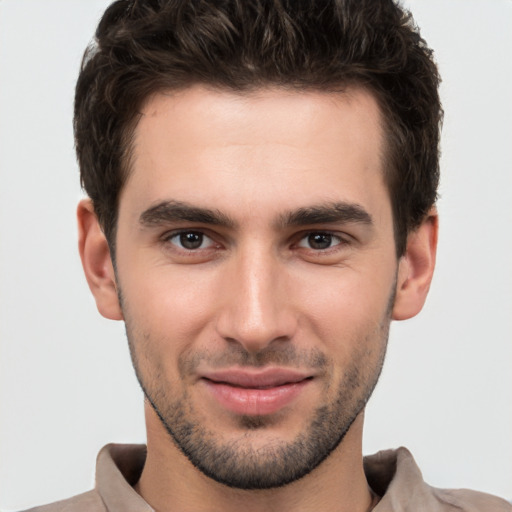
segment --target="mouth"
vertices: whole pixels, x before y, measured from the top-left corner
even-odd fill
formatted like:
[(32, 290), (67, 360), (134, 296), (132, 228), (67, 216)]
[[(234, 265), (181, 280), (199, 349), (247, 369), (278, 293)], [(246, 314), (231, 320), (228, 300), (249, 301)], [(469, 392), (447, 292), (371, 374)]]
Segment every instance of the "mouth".
[(242, 369), (234, 369), (204, 373), (201, 377), (202, 382), (215, 400), (221, 407), (235, 414), (252, 416), (273, 414), (293, 403), (312, 381), (315, 376), (299, 371), (281, 368), (271, 368), (263, 370), (253, 371)]

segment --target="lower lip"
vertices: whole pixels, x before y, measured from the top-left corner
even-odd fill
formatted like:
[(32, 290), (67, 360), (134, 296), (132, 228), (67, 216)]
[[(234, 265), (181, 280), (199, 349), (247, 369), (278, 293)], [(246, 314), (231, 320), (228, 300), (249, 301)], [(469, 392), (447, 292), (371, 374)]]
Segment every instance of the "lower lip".
[(236, 387), (223, 383), (219, 383), (204, 379), (207, 388), (213, 395), (216, 400), (226, 409), (237, 414), (244, 415), (268, 415), (276, 412), (288, 405), (301, 393), (310, 381), (309, 379), (294, 383), (290, 383), (266, 389), (248, 388)]

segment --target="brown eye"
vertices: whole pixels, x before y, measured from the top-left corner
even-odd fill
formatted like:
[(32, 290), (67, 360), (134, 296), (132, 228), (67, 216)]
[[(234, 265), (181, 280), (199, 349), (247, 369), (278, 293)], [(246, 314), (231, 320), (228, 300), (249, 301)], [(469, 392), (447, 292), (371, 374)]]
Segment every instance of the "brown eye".
[(200, 249), (204, 249), (210, 247), (213, 243), (213, 241), (203, 233), (198, 231), (184, 231), (175, 234), (171, 236), (168, 240), (173, 244), (177, 246), (181, 249), (184, 249), (190, 251)]
[(306, 236), (300, 241), (299, 246), (315, 250), (325, 250), (342, 243), (339, 237), (330, 233), (318, 232), (314, 232), (316, 233), (311, 233)]
[(190, 232), (188, 233), (182, 233), (180, 236), (180, 242), (183, 247), (187, 249), (197, 249), (202, 245), (203, 239), (202, 234), (194, 232)]

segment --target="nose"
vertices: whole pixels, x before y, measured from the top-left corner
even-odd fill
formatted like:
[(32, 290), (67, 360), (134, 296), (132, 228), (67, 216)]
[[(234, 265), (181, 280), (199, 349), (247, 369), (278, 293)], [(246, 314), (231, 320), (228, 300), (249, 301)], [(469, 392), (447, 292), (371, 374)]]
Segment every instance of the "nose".
[(224, 273), (220, 301), (221, 306), (217, 323), (218, 334), (227, 341), (237, 343), (243, 346), (247, 352), (256, 353), (273, 344), (290, 341), (296, 332), (297, 324), (297, 316), (292, 305), (288, 275), (284, 263), (276, 256), (260, 250), (249, 250), (240, 254), (230, 262), (229, 272)]

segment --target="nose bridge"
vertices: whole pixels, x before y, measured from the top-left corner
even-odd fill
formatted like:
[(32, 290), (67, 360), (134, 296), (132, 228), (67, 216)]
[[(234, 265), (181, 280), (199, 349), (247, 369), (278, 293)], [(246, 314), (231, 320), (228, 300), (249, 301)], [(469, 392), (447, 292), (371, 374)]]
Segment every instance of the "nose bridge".
[(281, 262), (275, 253), (268, 247), (257, 241), (253, 241), (239, 251), (232, 261), (229, 278), (218, 325), (221, 336), (231, 341), (235, 341), (244, 346), (247, 351), (256, 352), (264, 348), (273, 342), (289, 340), (292, 336), (295, 328), (295, 323), (290, 303), (286, 300), (286, 273)]

